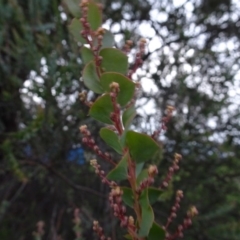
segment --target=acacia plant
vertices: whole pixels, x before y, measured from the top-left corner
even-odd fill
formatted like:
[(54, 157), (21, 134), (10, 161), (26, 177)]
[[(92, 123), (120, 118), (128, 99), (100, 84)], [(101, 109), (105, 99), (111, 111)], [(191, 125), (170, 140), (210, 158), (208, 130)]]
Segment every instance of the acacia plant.
[[(137, 48), (134, 61), (129, 68), (128, 56), (133, 45), (132, 41), (128, 40), (121, 50), (114, 47), (114, 37), (109, 30), (102, 28), (102, 6), (92, 1), (84, 0), (80, 3), (81, 15), (79, 19), (73, 19), (69, 28), (75, 38), (81, 45), (81, 51), (82, 59), (85, 65), (82, 75), (83, 82), (87, 88), (99, 96), (94, 101), (90, 101), (88, 93), (84, 92), (80, 93), (80, 99), (86, 103), (89, 107), (89, 116), (107, 125), (100, 129), (100, 137), (114, 150), (120, 155), (119, 159), (113, 159), (109, 153), (102, 151), (95, 141), (86, 125), (80, 127), (80, 131), (83, 136), (82, 141), (95, 152), (98, 157), (108, 162), (112, 165), (112, 170), (106, 174), (96, 158), (89, 162), (95, 170), (96, 174), (100, 177), (103, 184), (107, 184), (110, 188), (109, 197), (109, 203), (112, 209), (114, 216), (119, 219), (120, 226), (126, 229), (125, 239), (142, 240), (169, 240), (176, 239), (183, 236), (183, 231), (191, 225), (192, 219), (197, 213), (196, 207), (191, 207), (182, 223), (177, 228), (175, 232), (170, 232), (168, 228), (172, 221), (176, 217), (176, 213), (180, 206), (180, 202), (183, 197), (183, 192), (179, 189), (176, 194), (176, 201), (164, 226), (155, 221), (154, 212), (152, 206), (158, 199), (171, 180), (173, 175), (179, 168), (179, 163), (182, 158), (180, 154), (175, 153), (173, 163), (170, 167), (167, 175), (162, 183), (157, 184), (157, 188), (153, 186), (155, 177), (158, 173), (157, 166), (146, 163), (163, 150), (158, 140), (162, 130), (166, 130), (166, 125), (172, 115), (174, 108), (170, 106), (167, 107), (167, 114), (162, 120), (160, 126), (151, 136), (131, 130), (131, 124), (136, 114), (135, 104), (138, 91), (140, 87), (139, 82), (133, 80), (132, 76), (135, 72), (142, 64), (142, 57), (145, 51), (146, 39), (141, 39)], [(111, 239), (104, 235), (104, 231), (100, 226), (98, 221), (94, 221), (93, 225), (93, 229), (99, 237), (99, 239)], [(133, 208), (134, 216), (128, 214), (128, 208)], [(120, 185), (123, 180), (129, 184), (125, 186)]]

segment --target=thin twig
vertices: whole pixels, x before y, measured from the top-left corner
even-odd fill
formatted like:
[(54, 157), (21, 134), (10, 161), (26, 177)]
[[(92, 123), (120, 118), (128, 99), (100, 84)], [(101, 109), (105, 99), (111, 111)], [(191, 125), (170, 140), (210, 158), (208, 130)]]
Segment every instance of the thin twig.
[(27, 160), (25, 161), (21, 161), (21, 163), (25, 163), (31, 165), (40, 165), (57, 176), (61, 179), (71, 187), (76, 190), (78, 190), (88, 192), (96, 195), (100, 197), (106, 198), (107, 196), (104, 195), (90, 188), (84, 186), (78, 185), (77, 185), (70, 180), (64, 175), (55, 169), (51, 166), (45, 164), (41, 162)]

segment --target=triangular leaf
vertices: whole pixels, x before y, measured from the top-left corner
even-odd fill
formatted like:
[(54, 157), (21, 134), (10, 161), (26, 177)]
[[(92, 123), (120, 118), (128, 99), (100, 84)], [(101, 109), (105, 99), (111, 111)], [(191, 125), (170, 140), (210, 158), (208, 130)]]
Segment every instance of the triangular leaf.
[(114, 168), (108, 173), (107, 178), (110, 180), (115, 181), (119, 181), (127, 179), (128, 173), (127, 168), (127, 164), (128, 154), (126, 154)]
[(78, 19), (74, 18), (71, 22), (71, 23), (68, 28), (69, 28), (70, 33), (72, 34), (74, 38), (77, 42), (81, 42), (82, 44), (86, 43), (86, 40), (82, 37), (80, 33), (83, 29), (82, 25), (80, 21)]
[[(96, 70), (96, 68), (94, 62), (89, 62), (85, 67), (83, 71), (83, 80), (85, 85), (91, 90), (96, 93), (100, 93), (99, 94), (104, 92), (100, 83), (99, 80)], [(111, 103), (111, 100), (110, 101)]]
[(114, 37), (112, 33), (108, 30), (105, 30), (105, 32), (103, 36), (102, 43), (102, 48), (104, 48), (113, 47), (114, 45)]
[(124, 74), (126, 74), (128, 69), (128, 59), (126, 55), (121, 51), (117, 49), (111, 48), (103, 48), (99, 53), (100, 57), (101, 55), (103, 59), (102, 58), (101, 66), (104, 71), (111, 72), (118, 72)]
[(126, 133), (128, 132), (124, 131), (120, 137), (120, 143), (123, 148), (124, 148), (126, 144), (125, 145), (126, 140), (125, 142), (126, 138)]
[(154, 222), (152, 226), (148, 235), (148, 240), (164, 240), (165, 238), (165, 232), (162, 227), (155, 222)]
[(83, 46), (80, 51), (81, 53), (84, 64), (86, 64), (93, 60), (94, 60), (94, 55), (91, 49), (88, 48)]
[(134, 204), (134, 200), (133, 196), (132, 189), (127, 187), (123, 187), (121, 188), (123, 191), (122, 199), (124, 203), (128, 206), (132, 208)]
[(142, 181), (148, 177), (148, 171), (149, 170), (145, 169), (141, 171), (137, 177), (137, 185), (139, 186)]
[(113, 82), (115, 82), (119, 84), (120, 91), (118, 94), (117, 100), (120, 105), (123, 106), (127, 104), (133, 97), (135, 89), (135, 84), (129, 79), (123, 75), (118, 73), (112, 72), (106, 72), (101, 75), (100, 82), (102, 86), (105, 91), (110, 92), (110, 84)]
[(108, 128), (101, 128), (100, 133), (101, 138), (111, 147), (117, 152), (120, 154), (122, 154), (122, 148), (120, 144), (118, 135), (113, 131)]
[(154, 220), (154, 214), (151, 205), (149, 204), (148, 195), (148, 189), (145, 189), (142, 193), (139, 199), (139, 202), (141, 207), (141, 211), (142, 215), (141, 222), (139, 225), (139, 231), (138, 233), (139, 237), (144, 237), (148, 236), (150, 230), (153, 224)]
[(90, 25), (90, 27), (92, 30), (96, 30), (101, 26), (102, 22), (102, 15), (100, 10), (97, 4), (93, 2), (90, 2), (88, 5), (88, 15), (87, 20)]
[(133, 159), (134, 160), (138, 163), (143, 162), (152, 158), (156, 154), (159, 149), (160, 151), (159, 145), (149, 136), (145, 134), (139, 133), (132, 131), (128, 131), (126, 137), (126, 145), (129, 147), (130, 153)]
[(139, 163), (137, 164), (136, 165), (136, 177), (138, 177), (141, 172), (144, 165), (144, 163)]
[(79, 5), (79, 0), (67, 0), (63, 1), (65, 2), (68, 8), (68, 9), (74, 17), (80, 18), (81, 14), (81, 13)]
[(128, 129), (130, 126), (132, 121), (136, 115), (136, 110), (134, 106), (130, 106), (130, 107), (126, 109), (123, 113), (122, 117), (122, 121), (125, 128), (126, 129)]
[(107, 124), (113, 124), (112, 120), (111, 120), (110, 116), (113, 111), (113, 106), (109, 94), (105, 94), (97, 99), (90, 108), (89, 115), (97, 120)]

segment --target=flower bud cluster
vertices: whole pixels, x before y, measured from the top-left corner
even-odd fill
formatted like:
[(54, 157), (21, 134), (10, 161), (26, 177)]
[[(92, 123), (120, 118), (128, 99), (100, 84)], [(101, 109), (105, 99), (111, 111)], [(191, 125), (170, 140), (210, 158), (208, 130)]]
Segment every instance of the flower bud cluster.
[(82, 142), (92, 149), (97, 155), (111, 163), (111, 164), (116, 165), (113, 161), (109, 153), (105, 152), (105, 153), (101, 151), (99, 147), (96, 145), (95, 141), (92, 137), (91, 134), (86, 125), (83, 125), (79, 127), (80, 131), (84, 136), (82, 140)]
[(147, 43), (146, 39), (142, 38), (141, 38), (139, 42), (139, 44), (140, 54), (143, 55), (145, 50), (146, 43)]
[(168, 217), (167, 222), (165, 226), (165, 230), (166, 230), (174, 218), (176, 218), (177, 214), (177, 210), (178, 211), (180, 207), (180, 203), (184, 195), (183, 196), (183, 192), (182, 190), (178, 190), (176, 193), (176, 197), (174, 205), (171, 210), (170, 216)]
[(113, 188), (112, 189), (109, 195), (109, 197), (110, 205), (113, 210), (113, 214), (120, 220), (120, 223), (121, 227), (125, 227), (128, 228), (129, 232), (134, 232), (136, 231), (136, 227), (134, 223), (134, 218), (131, 216), (126, 216), (126, 208), (122, 203), (122, 197), (123, 191), (119, 188), (121, 187), (117, 186)]
[(120, 91), (119, 84), (115, 82), (112, 82), (109, 86), (111, 91), (110, 94), (111, 99), (113, 107), (113, 111), (110, 116), (110, 117), (113, 122), (116, 129), (120, 135), (122, 134), (123, 130), (121, 120), (120, 111), (121, 113), (121, 108), (119, 104), (117, 102), (117, 98), (118, 94)]
[(81, 24), (82, 22), (83, 30), (80, 32), (82, 36), (90, 45), (91, 40), (89, 40), (88, 36), (91, 35), (90, 24), (89, 24), (87, 19), (88, 9), (89, 1), (87, 0), (83, 0), (80, 5), (81, 7), (82, 13), (82, 17), (80, 19)]
[(111, 93), (115, 93), (118, 94), (120, 90), (119, 85), (118, 83), (114, 82), (112, 82), (109, 87), (110, 87)]
[(160, 126), (157, 130), (156, 129), (152, 135), (153, 140), (154, 139), (158, 139), (158, 138), (162, 131), (166, 131), (167, 129), (167, 123), (171, 120), (173, 112), (175, 111), (175, 108), (172, 106), (167, 106), (166, 113), (167, 111), (167, 115), (162, 118)]
[(81, 101), (86, 101), (87, 96), (87, 92), (85, 91), (83, 91), (79, 93), (80, 102)]
[(117, 184), (114, 182), (113, 181), (109, 181), (106, 177), (105, 171), (101, 170), (101, 166), (98, 163), (96, 159), (92, 159), (91, 161), (90, 159), (90, 165), (95, 169), (95, 173), (101, 178), (102, 182), (107, 184), (111, 187), (115, 187)]
[[(91, 45), (92, 45), (93, 39), (92, 39), (95, 35), (101, 44), (103, 36), (105, 32), (105, 30), (101, 27), (94, 32), (90, 30), (90, 25), (88, 22), (88, 9), (90, 1), (88, 0), (82, 0), (81, 4), (80, 2), (80, 7), (82, 11), (82, 16), (80, 19), (81, 24), (82, 22), (83, 29), (81, 32), (82, 37)], [(102, 7), (102, 5), (101, 4), (97, 4), (100, 10)], [(87, 38), (90, 36), (92, 38)]]
[(183, 231), (190, 227), (192, 224), (192, 220), (197, 214), (198, 216), (198, 211), (196, 207), (194, 206), (192, 206), (189, 210), (186, 217), (184, 219), (182, 224), (178, 225), (177, 230), (174, 234), (170, 235), (171, 234), (167, 234), (166, 240), (172, 240), (180, 238), (183, 238), (184, 236)]
[(168, 187), (169, 184), (173, 176), (174, 172), (177, 172), (175, 171), (179, 170), (179, 162), (182, 158), (182, 156), (180, 154), (176, 153), (175, 152), (173, 164), (170, 166), (166, 177), (160, 186), (160, 188), (163, 188), (161, 189)]
[(95, 35), (98, 36), (103, 36), (105, 34), (106, 30), (104, 28), (100, 27), (99, 27), (96, 32)]
[(167, 106), (166, 113), (167, 111), (167, 115), (166, 116), (162, 118), (162, 127), (161, 125), (162, 130), (166, 131), (167, 129), (167, 124), (170, 120), (172, 117), (172, 115), (175, 110), (176, 109), (172, 106)]
[(80, 101), (85, 102), (83, 103), (89, 107), (91, 107), (93, 103), (92, 101), (87, 101), (87, 92), (85, 91), (83, 91), (79, 93), (79, 97)]
[(192, 218), (198, 215), (198, 211), (196, 207), (195, 206), (191, 206), (193, 207), (190, 207), (189, 212), (188, 210), (187, 216), (190, 218)]
[(98, 221), (93, 221), (93, 229), (96, 233), (98, 236), (100, 240), (111, 240), (111, 238), (109, 237), (107, 237), (104, 235), (103, 228), (100, 226)]
[(131, 48), (133, 45), (133, 41), (129, 40), (127, 40), (123, 48), (123, 50), (127, 55), (129, 53)]
[(135, 60), (133, 67), (129, 72), (128, 77), (131, 78), (132, 76), (136, 71), (142, 64), (143, 62), (142, 58), (145, 52), (146, 43), (147, 43), (146, 39), (142, 39), (144, 38), (140, 39), (139, 44), (139, 51), (136, 53)]
[(172, 115), (175, 110), (176, 109), (172, 106), (167, 106), (166, 112), (167, 114), (162, 120), (162, 126), (163, 130), (167, 130), (167, 126), (166, 126), (168, 122), (169, 122), (172, 117)]
[(102, 43), (103, 37), (106, 31), (104, 28), (100, 27), (96, 30), (96, 31), (92, 33), (94, 38), (97, 42), (97, 44), (94, 42), (95, 43), (93, 47), (92, 45), (93, 54), (94, 52), (96, 66), (100, 66), (102, 59), (102, 57), (98, 55), (98, 53), (102, 46)]
[(173, 112), (175, 111), (175, 107), (168, 105), (166, 110), (167, 112), (167, 116), (172, 117)]
[(158, 175), (158, 170), (156, 165), (150, 165), (148, 169), (148, 177), (142, 181), (139, 185), (139, 186), (136, 190), (136, 191), (139, 195), (141, 192), (152, 184), (154, 183), (154, 177), (157, 173)]
[[(89, 0), (83, 0), (80, 5), (80, 6), (82, 10), (82, 16), (80, 19), (81, 24), (82, 22), (83, 29), (81, 32), (82, 37), (83, 37), (90, 46), (90, 47), (93, 52), (96, 66), (97, 66), (97, 73), (100, 77), (101, 70), (100, 67), (99, 69), (102, 59), (102, 58), (98, 53), (102, 46), (103, 35), (105, 34), (105, 29), (104, 29), (101, 27), (94, 31), (91, 30), (90, 25), (88, 21), (88, 14)], [(102, 9), (102, 5), (101, 4), (97, 4), (100, 10)]]

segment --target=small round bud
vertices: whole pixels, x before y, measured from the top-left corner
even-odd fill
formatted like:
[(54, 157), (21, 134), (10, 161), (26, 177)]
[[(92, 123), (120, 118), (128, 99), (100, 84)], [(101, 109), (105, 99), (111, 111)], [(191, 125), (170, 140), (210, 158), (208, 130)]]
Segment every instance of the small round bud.
[(111, 186), (112, 187), (116, 187), (118, 185), (113, 181), (112, 180), (110, 184)]
[(174, 107), (169, 105), (168, 107), (167, 105), (167, 111), (171, 112), (175, 110), (175, 108)]
[(179, 170), (179, 166), (178, 165), (174, 165), (173, 169), (174, 167), (174, 170), (178, 171), (176, 170)]
[(80, 18), (80, 22), (83, 23), (87, 22), (86, 21), (86, 19), (84, 18)]
[(87, 129), (87, 125), (83, 125), (79, 127), (80, 132), (84, 133)]
[(120, 195), (121, 194), (121, 190), (120, 187), (116, 187), (115, 189), (115, 193), (116, 195)]
[(94, 151), (99, 151), (99, 148), (96, 144), (93, 148)]
[(154, 178), (150, 177), (148, 180), (149, 185), (150, 184), (153, 184), (154, 182)]
[(100, 41), (102, 41), (103, 37), (104, 36), (100, 35), (96, 38)]
[(122, 206), (121, 209), (123, 213), (126, 213), (126, 207), (124, 206)]
[(102, 56), (98, 56), (98, 61), (102, 61), (103, 57)]
[(178, 226), (178, 230), (179, 232), (183, 231), (183, 226), (181, 225)]
[(182, 190), (178, 190), (176, 194), (178, 197), (182, 198), (183, 196), (183, 191)]
[(194, 206), (193, 206), (189, 209), (188, 214), (188, 216), (192, 218), (192, 217), (196, 217), (194, 216), (198, 215), (198, 211), (196, 207)]
[(97, 165), (97, 160), (96, 159), (92, 159), (91, 161), (90, 159), (90, 165), (95, 166)]
[(129, 47), (133, 45), (133, 41), (131, 40), (127, 40), (126, 43)]
[(145, 38), (141, 38), (140, 40), (140, 44), (146, 44), (147, 42)]
[(176, 199), (177, 202), (180, 202), (181, 201), (181, 197), (177, 196)]
[[(117, 93), (119, 92), (119, 84), (115, 82), (112, 82), (109, 86), (111, 90), (111, 93)], [(116, 97), (116, 95), (116, 94), (112, 96), (115, 97)]]
[(175, 212), (177, 209), (174, 205), (172, 208), (172, 212), (173, 210)]
[(87, 22), (85, 22), (84, 25), (86, 28), (90, 28), (90, 24)]
[(168, 187), (168, 183), (165, 181), (164, 180), (163, 185), (164, 187)]
[(179, 234), (180, 239), (181, 238), (185, 237), (184, 236), (182, 232), (180, 233)]
[(158, 170), (156, 165), (150, 165), (148, 169), (148, 172), (149, 176), (153, 176), (158, 173)]
[(175, 152), (174, 157), (176, 160), (181, 160), (182, 159), (182, 155), (177, 153), (176, 154)]
[(99, 222), (98, 224), (98, 221), (94, 220), (93, 222), (93, 226), (98, 226)]
[(116, 98), (116, 93), (115, 92), (111, 92), (110, 95), (111, 97)]
[(103, 28), (101, 27), (97, 29), (96, 34), (98, 36), (100, 36), (101, 34), (101, 36), (105, 34), (106, 30)]
[(129, 226), (130, 225), (134, 225), (134, 218), (131, 216), (129, 216), (128, 221)]

